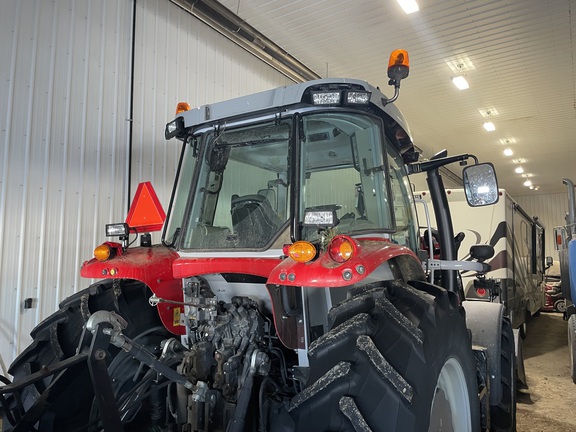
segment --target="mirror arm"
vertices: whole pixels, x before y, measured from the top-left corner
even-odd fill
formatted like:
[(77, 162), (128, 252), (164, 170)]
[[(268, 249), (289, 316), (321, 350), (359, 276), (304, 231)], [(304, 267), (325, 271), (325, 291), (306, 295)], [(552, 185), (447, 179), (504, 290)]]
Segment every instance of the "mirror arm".
[(424, 172), (428, 172), (451, 163), (457, 162), (461, 162), (461, 164), (466, 164), (467, 159), (472, 158), (476, 164), (478, 164), (478, 160), (476, 156), (469, 154), (463, 154), (459, 155), (436, 159), (432, 159), (428, 161), (408, 165), (409, 174)]
[[(442, 163), (437, 167), (431, 168), (427, 170), (427, 177), (426, 179), (429, 189), (439, 234), (439, 242), (441, 247), (440, 258), (442, 260), (455, 261), (457, 257), (454, 239), (454, 234), (451, 216), (442, 178), (438, 171), (438, 167), (444, 165)], [(456, 293), (461, 297), (458, 289), (457, 278), (457, 271), (453, 270), (442, 270), (442, 286), (446, 289)]]

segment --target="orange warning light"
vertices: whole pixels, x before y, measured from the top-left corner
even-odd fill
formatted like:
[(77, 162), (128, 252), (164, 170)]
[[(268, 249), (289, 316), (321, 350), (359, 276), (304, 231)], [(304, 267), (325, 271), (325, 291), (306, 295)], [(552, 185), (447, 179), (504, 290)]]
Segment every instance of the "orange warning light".
[(408, 68), (409, 68), (409, 60), (408, 53), (406, 50), (402, 49), (397, 49), (392, 52), (389, 58), (389, 62), (388, 67), (389, 68), (393, 66), (404, 66)]
[(183, 112), (188, 111), (192, 108), (191, 107), (189, 103), (185, 102), (179, 102), (177, 105), (175, 114), (177, 115)]
[(162, 229), (166, 216), (161, 204), (150, 182), (143, 182), (138, 185), (131, 207), (125, 222), (128, 224), (131, 229), (139, 233), (158, 231)]
[(397, 49), (391, 53), (389, 60), (388, 67), (388, 77), (393, 80), (397, 82), (405, 78), (409, 75), (409, 61), (408, 52), (403, 49)]

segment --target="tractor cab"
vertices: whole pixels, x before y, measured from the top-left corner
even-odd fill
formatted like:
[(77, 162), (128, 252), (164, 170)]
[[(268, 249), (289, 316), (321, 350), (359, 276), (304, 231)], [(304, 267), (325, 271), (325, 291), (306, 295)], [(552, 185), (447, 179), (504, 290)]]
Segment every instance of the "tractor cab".
[(398, 132), (390, 130), (391, 118), (388, 124), (371, 112), (370, 96), (373, 90), (354, 83), (312, 83), (303, 88), (302, 99), (287, 109), (272, 108), (269, 112), (222, 122), (217, 121), (190, 130), (184, 138), (183, 162), (163, 241), (184, 253), (226, 251), (260, 253), (282, 250), (284, 244), (300, 240), (316, 242), (336, 233), (354, 235), (375, 234), (414, 249), (416, 245), (410, 190), (401, 154), (389, 137)]

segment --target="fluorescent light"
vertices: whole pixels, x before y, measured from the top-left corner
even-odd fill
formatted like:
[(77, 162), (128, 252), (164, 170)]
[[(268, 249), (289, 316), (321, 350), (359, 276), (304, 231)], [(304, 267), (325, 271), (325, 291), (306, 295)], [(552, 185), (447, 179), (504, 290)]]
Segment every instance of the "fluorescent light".
[(524, 171), (523, 167), (519, 166), (515, 168), (515, 172), (519, 174), (522, 174)]
[(419, 11), (419, 7), (416, 1), (417, 0), (397, 0), (399, 4), (406, 14), (411, 14), (411, 13)]
[(469, 84), (465, 77), (463, 75), (459, 75), (451, 78), (452, 81), (455, 86), (460, 90), (464, 90), (469, 88)]
[(513, 152), (511, 148), (505, 148), (503, 152), (505, 156), (512, 156), (513, 154)]
[(495, 125), (491, 122), (485, 122), (483, 125), (484, 129), (489, 132), (494, 131), (496, 130)]

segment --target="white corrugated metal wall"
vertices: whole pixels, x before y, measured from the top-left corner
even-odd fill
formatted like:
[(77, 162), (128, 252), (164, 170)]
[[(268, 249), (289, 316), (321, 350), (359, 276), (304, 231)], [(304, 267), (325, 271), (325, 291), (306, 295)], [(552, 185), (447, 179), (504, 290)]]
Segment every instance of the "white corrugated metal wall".
[[(0, 101), (1, 184), (0, 192), (0, 354), (7, 364), (29, 343), (29, 333), (36, 324), (55, 310), (61, 300), (85, 285), (77, 275), (82, 261), (90, 256), (96, 242), (100, 240), (103, 225), (114, 217), (119, 217), (125, 210), (127, 122), (129, 93), (131, 5), (129, 1), (71, 1), (2, 0), (0, 18)], [(33, 299), (30, 310), (23, 307), (26, 297)]]
[[(287, 78), (211, 29), (168, 0), (138, 0), (135, 8), (133, 0), (0, 0), (0, 91), (0, 246), (0, 355), (6, 366), (30, 343), (29, 333), (36, 324), (56, 310), (60, 301), (89, 284), (78, 276), (81, 263), (91, 257), (93, 248), (104, 240), (104, 224), (125, 219), (128, 202), (128, 188), (133, 197), (138, 181), (152, 181), (164, 207), (168, 204), (179, 148), (175, 142), (166, 143), (163, 136), (164, 124), (172, 118), (177, 100), (186, 100), (195, 105), (229, 98), (290, 83)], [(130, 123), (133, 21), (135, 28), (133, 117)], [(128, 184), (127, 172), (131, 123), (133, 123), (132, 158), (132, 182)], [(32, 308), (24, 309), (25, 298), (33, 298)]]

